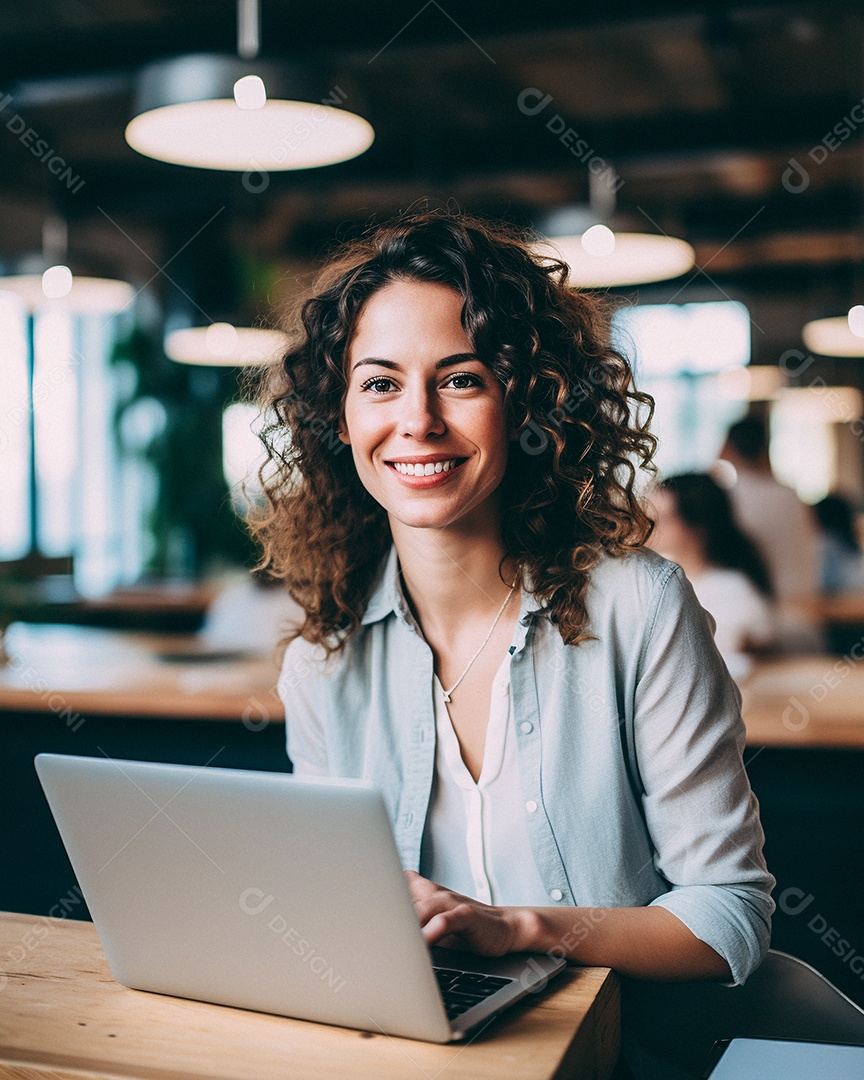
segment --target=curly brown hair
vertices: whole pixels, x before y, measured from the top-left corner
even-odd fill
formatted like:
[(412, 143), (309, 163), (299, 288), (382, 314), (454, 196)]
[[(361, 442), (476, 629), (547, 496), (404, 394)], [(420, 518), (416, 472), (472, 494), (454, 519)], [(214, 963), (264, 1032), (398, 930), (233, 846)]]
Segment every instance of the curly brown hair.
[(566, 643), (576, 645), (589, 638), (585, 600), (590, 571), (603, 551), (618, 557), (645, 544), (653, 526), (634, 488), (639, 467), (652, 472), (656, 440), (649, 431), (654, 399), (634, 389), (632, 367), (611, 342), (611, 304), (567, 285), (568, 266), (537, 252), (535, 236), (511, 226), (444, 210), (405, 213), (344, 246), (327, 265), (288, 332), (294, 334), (285, 356), (258, 375), (254, 389), (265, 420), (260, 434), (268, 456), (258, 475), (267, 502), (249, 515), (249, 527), (264, 551), (259, 566), (284, 582), (307, 616), (286, 642), (299, 635), (336, 652), (357, 630), (391, 536), (387, 514), (360, 482), (350, 453), (338, 438), (347, 384), (347, 353), (362, 307), (372, 294), (394, 280), (443, 283), (463, 296), (462, 322), (477, 354), (501, 382), (508, 424), (515, 434), (500, 491), (502, 541), (521, 583), (541, 601)]

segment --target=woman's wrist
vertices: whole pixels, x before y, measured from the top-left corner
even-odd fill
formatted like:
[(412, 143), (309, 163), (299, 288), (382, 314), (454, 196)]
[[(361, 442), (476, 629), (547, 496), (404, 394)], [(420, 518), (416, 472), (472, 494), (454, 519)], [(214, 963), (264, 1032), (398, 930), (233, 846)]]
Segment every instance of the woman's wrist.
[(579, 952), (579, 947), (604, 919), (608, 909), (593, 909), (570, 906), (566, 907), (524, 907), (509, 909), (517, 913), (514, 921), (517, 944), (513, 946), (513, 951), (543, 952), (566, 957), (577, 962), (583, 962)]
[(513, 927), (513, 943), (510, 951), (517, 952), (540, 952), (545, 951), (542, 941), (543, 935), (543, 921), (537, 909), (526, 907), (513, 907), (505, 909)]

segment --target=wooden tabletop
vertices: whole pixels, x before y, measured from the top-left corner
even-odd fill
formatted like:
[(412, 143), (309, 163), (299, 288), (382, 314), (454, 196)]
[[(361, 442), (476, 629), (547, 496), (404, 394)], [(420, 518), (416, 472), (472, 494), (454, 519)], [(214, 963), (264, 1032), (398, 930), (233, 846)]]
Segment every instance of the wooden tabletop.
[(820, 621), (838, 624), (859, 625), (864, 625), (864, 593), (844, 593), (840, 594), (812, 597), (799, 602), (799, 608), (810, 617)]
[(275, 657), (212, 649), (197, 635), (166, 635), (66, 625), (12, 623), (3, 639), (9, 660), (0, 670), (0, 709), (22, 711), (163, 717), (241, 720), (254, 724), (283, 719), (283, 710), (275, 689), (278, 672)]
[[(6, 646), (11, 660), (0, 668), (0, 709), (81, 714), (240, 720), (252, 725), (283, 720), (283, 708), (274, 689), (278, 672), (275, 657), (213, 650), (197, 635), (162, 635), (85, 627), (14, 623), (6, 634)], [(864, 641), (860, 657), (792, 656), (758, 662), (741, 682), (744, 718), (750, 745), (864, 748)]]
[(743, 712), (749, 745), (770, 746), (864, 749), (864, 660), (826, 655), (786, 657), (758, 663), (748, 677), (742, 681)]
[(497, 1080), (518, 1075), (519, 1080), (606, 1080), (618, 1056), (620, 1033), (619, 990), (617, 977), (606, 968), (568, 968), (541, 996), (516, 1006), (472, 1043), (443, 1046), (344, 1029), (127, 989), (113, 980), (92, 923), (0, 912), (0, 1080), (99, 1080), (118, 1077), (166, 1080), (299, 1080), (310, 1077), (332, 1080), (395, 1080), (440, 1078), (446, 1080)]
[(121, 611), (135, 613), (158, 611), (163, 612), (179, 611), (204, 613), (216, 597), (219, 588), (214, 584), (195, 584), (183, 582), (175, 582), (149, 586), (143, 585), (118, 588), (100, 598), (80, 598), (77, 606), (90, 611)]

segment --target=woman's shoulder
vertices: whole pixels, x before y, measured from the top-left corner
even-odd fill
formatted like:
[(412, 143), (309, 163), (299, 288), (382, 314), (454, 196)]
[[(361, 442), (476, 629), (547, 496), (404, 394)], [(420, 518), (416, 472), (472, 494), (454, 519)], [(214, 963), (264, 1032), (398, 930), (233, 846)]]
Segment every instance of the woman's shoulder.
[(654, 598), (671, 580), (684, 577), (679, 566), (646, 547), (641, 547), (616, 557), (604, 551), (591, 571), (589, 587), (595, 592), (601, 592), (615, 596), (622, 593), (637, 596), (641, 594)]
[(588, 589), (585, 597), (589, 631), (602, 639), (614, 639), (634, 647), (651, 628), (663, 602), (678, 612), (691, 602), (692, 591), (679, 566), (647, 548), (638, 548), (617, 557), (604, 552), (590, 571)]
[(286, 648), (282, 659), (280, 673), (277, 686), (280, 691), (295, 689), (300, 683), (316, 676), (330, 674), (339, 664), (338, 654), (329, 654), (323, 645), (309, 641), (299, 635), (290, 641)]

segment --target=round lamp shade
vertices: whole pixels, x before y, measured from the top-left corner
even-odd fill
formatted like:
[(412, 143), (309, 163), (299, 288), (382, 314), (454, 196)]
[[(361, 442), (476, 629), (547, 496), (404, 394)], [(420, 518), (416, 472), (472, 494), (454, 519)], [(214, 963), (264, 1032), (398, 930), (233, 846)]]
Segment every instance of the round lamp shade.
[(695, 250), (683, 240), (662, 235), (616, 232), (614, 236), (614, 244), (583, 243), (583, 238), (589, 234), (550, 237), (535, 247), (542, 256), (557, 255), (570, 266), (569, 283), (575, 287), (590, 288), (644, 284), (677, 277), (691, 269), (695, 261)]
[(718, 374), (717, 383), (720, 394), (727, 399), (742, 401), (770, 401), (775, 399), (778, 393), (787, 384), (786, 375), (777, 367), (765, 365), (731, 368)]
[(265, 364), (275, 359), (286, 346), (287, 337), (279, 331), (256, 328), (238, 328), (226, 323), (214, 323), (209, 326), (180, 329), (173, 331), (166, 336), (164, 345), (166, 354), (170, 359), (180, 363), (211, 366), (256, 366)]
[(54, 309), (68, 311), (77, 315), (118, 313), (131, 306), (136, 294), (132, 284), (121, 280), (71, 275), (71, 285), (53, 295), (46, 295), (43, 276), (38, 274), (23, 274), (0, 277), (0, 290), (15, 294), (29, 310)]
[[(166, 162), (202, 168), (247, 172), (267, 172), (309, 168), (342, 162), (363, 153), (374, 140), (374, 130), (366, 120), (340, 105), (348, 98), (339, 87), (314, 87), (314, 76), (305, 67), (216, 55), (200, 54), (163, 61), (146, 67), (137, 80), (136, 115), (125, 130), (127, 143), (142, 154)], [(267, 94), (235, 94), (235, 86), (242, 78), (247, 90), (262, 82)]]
[(848, 316), (840, 316), (811, 321), (803, 326), (802, 335), (805, 346), (810, 352), (826, 356), (849, 357), (864, 357), (864, 337), (859, 336), (850, 329)]

